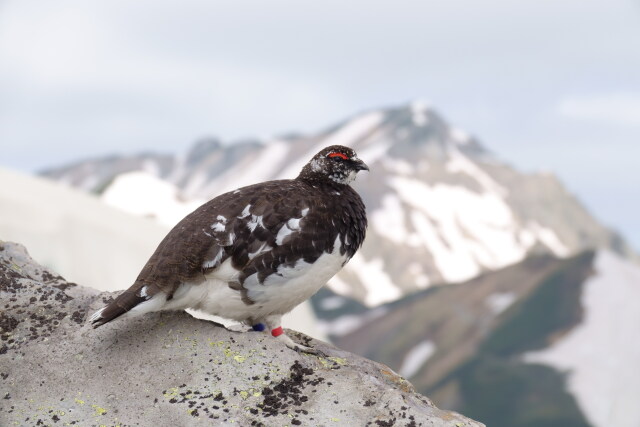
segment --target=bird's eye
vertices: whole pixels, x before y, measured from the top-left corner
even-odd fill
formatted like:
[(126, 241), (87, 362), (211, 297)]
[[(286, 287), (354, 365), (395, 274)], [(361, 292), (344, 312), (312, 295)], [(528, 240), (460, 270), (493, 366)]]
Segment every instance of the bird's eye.
[(327, 155), (328, 158), (334, 158), (334, 159), (338, 158), (344, 160), (348, 160), (348, 156), (342, 153), (338, 152), (333, 152)]

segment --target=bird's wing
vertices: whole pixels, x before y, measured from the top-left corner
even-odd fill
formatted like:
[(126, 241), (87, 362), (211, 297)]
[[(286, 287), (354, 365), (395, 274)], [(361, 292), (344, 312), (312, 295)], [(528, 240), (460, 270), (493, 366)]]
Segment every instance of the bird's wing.
[(231, 258), (233, 268), (240, 271), (248, 264), (252, 257), (271, 241), (272, 229), (278, 225), (273, 222), (285, 211), (295, 211), (296, 207), (283, 202), (292, 191), (290, 181), (272, 181), (243, 188), (217, 197), (201, 206), (181, 221), (171, 230), (160, 244), (139, 275), (134, 286), (139, 288), (146, 287), (146, 294), (150, 297), (159, 292), (167, 294), (169, 300), (180, 284), (204, 279), (204, 275), (214, 274), (225, 261)]
[(233, 257), (234, 268), (240, 271), (249, 259), (248, 254), (261, 244), (265, 237), (261, 229), (256, 231), (250, 229), (252, 216), (245, 213), (253, 205), (265, 205), (285, 198), (291, 187), (286, 181), (274, 181), (246, 187), (221, 195), (204, 204), (183, 219), (165, 236), (143, 268), (133, 285), (91, 318), (94, 328), (112, 320), (160, 293), (164, 293), (169, 301), (182, 283), (203, 280), (205, 275), (216, 271), (229, 257)]

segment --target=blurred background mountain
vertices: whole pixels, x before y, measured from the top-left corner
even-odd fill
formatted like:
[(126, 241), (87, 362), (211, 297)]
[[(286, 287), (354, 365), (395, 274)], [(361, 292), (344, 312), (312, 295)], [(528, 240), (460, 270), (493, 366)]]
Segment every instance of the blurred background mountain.
[[(293, 177), (312, 155), (327, 144), (351, 145), (372, 169), (354, 183), (367, 205), (370, 224), (364, 247), (326, 287), (292, 317), (294, 327), (391, 366), (439, 404), (494, 426), (640, 426), (639, 327), (640, 323), (639, 208), (640, 104), (640, 5), (626, 1), (506, 2), (365, 2), (305, 4), (284, 0), (259, 5), (242, 1), (231, 4), (191, 0), (184, 2), (59, 2), (49, 5), (26, 1), (0, 1), (0, 166), (0, 239), (24, 243), (35, 258), (79, 283), (110, 290), (127, 288), (168, 228), (200, 204), (225, 191), (259, 181)], [(421, 92), (432, 100), (407, 102)], [(460, 128), (472, 130), (483, 142)]]

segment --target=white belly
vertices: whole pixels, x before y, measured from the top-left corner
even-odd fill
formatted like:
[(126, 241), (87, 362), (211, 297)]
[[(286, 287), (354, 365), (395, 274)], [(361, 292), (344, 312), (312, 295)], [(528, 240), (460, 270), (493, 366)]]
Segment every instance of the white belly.
[(207, 275), (205, 282), (182, 284), (171, 300), (166, 302), (162, 308), (166, 310), (192, 308), (210, 314), (239, 321), (243, 321), (250, 318), (260, 319), (273, 314), (285, 314), (317, 292), (332, 277), (341, 269), (346, 259), (346, 255), (340, 255), (341, 238), (337, 237), (332, 253), (324, 253), (315, 262), (310, 264), (300, 260), (292, 267), (279, 268), (278, 273), (268, 276), (263, 284), (258, 283), (257, 275), (249, 276), (244, 283), (248, 296), (255, 304), (247, 304), (243, 302), (241, 293), (229, 287), (227, 283), (236, 281), (239, 274), (228, 259), (213, 272)]

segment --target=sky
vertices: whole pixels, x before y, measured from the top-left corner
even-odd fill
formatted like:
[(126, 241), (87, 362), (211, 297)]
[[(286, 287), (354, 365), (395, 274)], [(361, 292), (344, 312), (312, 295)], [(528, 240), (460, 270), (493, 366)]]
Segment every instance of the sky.
[(425, 99), (449, 122), (478, 138), (502, 159), (523, 171), (552, 171), (603, 223), (620, 231), (639, 250), (640, 243), (640, 0), (457, 0), (433, 1), (384, 0), (368, 1), (232, 0), (132, 1), (60, 0), (51, 3), (32, 0), (0, 0), (0, 166), (31, 172), (89, 157), (145, 151), (182, 152), (201, 137), (216, 136), (230, 143), (244, 138), (265, 137), (291, 132), (313, 133), (358, 112)]

